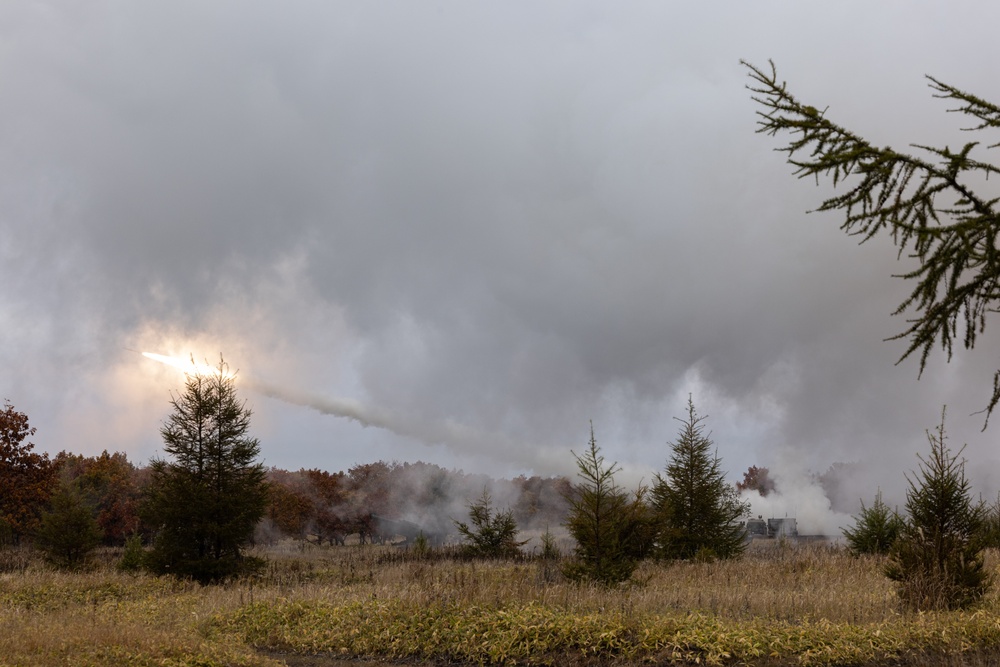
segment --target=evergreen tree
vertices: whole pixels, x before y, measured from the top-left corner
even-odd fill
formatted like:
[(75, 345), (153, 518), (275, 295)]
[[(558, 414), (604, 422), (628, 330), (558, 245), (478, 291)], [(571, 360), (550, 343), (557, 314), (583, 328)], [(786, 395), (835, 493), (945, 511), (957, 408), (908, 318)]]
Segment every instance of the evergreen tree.
[(509, 558), (520, 554), (520, 549), (527, 541), (516, 541), (518, 530), (511, 508), (504, 511), (493, 511), (491, 497), (485, 486), (481, 497), (469, 506), (471, 526), (463, 522), (454, 521), (458, 531), (466, 541), (466, 550), (470, 555), (487, 558)]
[(848, 544), (848, 548), (854, 555), (871, 554), (887, 554), (903, 528), (903, 521), (896, 511), (890, 508), (883, 502), (881, 491), (877, 491), (873, 505), (867, 507), (861, 501), (861, 512), (855, 519), (855, 526), (850, 529), (841, 529)]
[(143, 569), (146, 562), (146, 553), (143, 547), (141, 535), (139, 533), (135, 533), (126, 539), (123, 551), (122, 556), (117, 565), (118, 570), (124, 572), (137, 572)]
[(151, 480), (143, 510), (144, 520), (157, 534), (147, 561), (156, 573), (171, 573), (207, 582), (242, 573), (259, 565), (255, 559), (248, 559), (242, 554), (266, 508), (267, 490), (263, 465), (255, 461), (260, 451), (259, 441), (248, 436), (251, 412), (237, 397), (234, 376), (222, 359), (213, 373), (188, 374), (183, 394), (172, 399), (173, 411), (161, 430), (165, 450), (172, 460), (154, 460), (151, 464)]
[(581, 456), (574, 454), (578, 468), (578, 477), (583, 481), (572, 486), (567, 497), (570, 507), (566, 526), (576, 543), (573, 556), (564, 567), (564, 575), (573, 580), (591, 580), (610, 585), (622, 582), (630, 578), (637, 565), (642, 548), (643, 524), (647, 516), (643, 500), (644, 489), (640, 488), (633, 496), (615, 483), (614, 476), (620, 469), (616, 462), (607, 466), (596, 443), (592, 424), (588, 450)]
[(42, 515), (39, 526), (35, 534), (35, 545), (43, 551), (50, 562), (61, 568), (74, 569), (84, 565), (92, 552), (100, 542), (102, 535), (92, 507), (88, 504), (82, 491), (70, 481), (63, 479), (50, 500), (50, 508)]
[(676, 441), (671, 444), (672, 453), (663, 475), (657, 474), (651, 491), (652, 503), (659, 525), (656, 554), (662, 558), (687, 559), (697, 556), (729, 558), (741, 555), (746, 545), (744, 528), (739, 524), (739, 519), (749, 514), (749, 503), (739, 500), (735, 487), (727, 482), (718, 457), (713, 450), (713, 443), (704, 433), (704, 418), (697, 415), (693, 402), (689, 396), (687, 420), (678, 419), (682, 424)]
[[(773, 62), (767, 71), (744, 62), (749, 71), (753, 99), (760, 104), (758, 132), (770, 135), (786, 133), (791, 137), (783, 149), (799, 177), (829, 178), (834, 186), (849, 186), (842, 193), (822, 201), (818, 211), (842, 211), (845, 215), (841, 229), (866, 241), (884, 231), (899, 249), (899, 255), (917, 259), (918, 267), (899, 276), (916, 282), (911, 294), (898, 306), (895, 314), (909, 313), (908, 326), (894, 338), (910, 340), (901, 359), (918, 352), (921, 373), (932, 350), (939, 344), (950, 358), (956, 337), (965, 348), (973, 348), (985, 327), (987, 314), (996, 312), (1000, 295), (1000, 253), (996, 241), (1000, 228), (999, 200), (983, 185), (990, 176), (1000, 176), (1000, 167), (972, 156), (979, 142), (969, 142), (957, 150), (913, 144), (916, 154), (876, 145), (829, 119), (827, 112), (797, 100), (777, 77)], [(972, 119), (969, 131), (993, 131), (1000, 127), (1000, 106), (927, 76), (933, 96), (956, 103), (952, 110)], [(993, 390), (986, 409), (987, 419), (1000, 401), (1000, 370), (994, 375)], [(993, 138), (986, 146), (996, 146)]]
[(928, 458), (919, 457), (921, 462), (919, 472), (912, 478), (907, 476), (906, 520), (899, 536), (892, 546), (886, 572), (888, 577), (897, 582), (897, 591), (904, 606), (921, 610), (966, 608), (981, 599), (991, 585), (991, 577), (984, 567), (982, 534), (985, 511), (983, 504), (972, 500), (969, 483), (964, 474), (964, 460), (959, 459), (964, 447), (953, 455), (946, 444), (943, 413), (942, 422), (933, 432), (926, 433), (932, 449)]

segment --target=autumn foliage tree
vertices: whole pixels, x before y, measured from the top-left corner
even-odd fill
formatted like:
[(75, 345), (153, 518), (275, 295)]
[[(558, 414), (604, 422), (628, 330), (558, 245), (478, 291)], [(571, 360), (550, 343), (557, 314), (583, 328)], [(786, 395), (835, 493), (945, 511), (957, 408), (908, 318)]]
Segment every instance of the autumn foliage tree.
[(10, 402), (5, 400), (3, 409), (0, 413), (0, 543), (7, 541), (17, 544), (26, 535), (30, 535), (37, 525), (51, 493), (54, 480), (54, 469), (46, 455), (33, 452), (34, 443), (24, 441), (35, 433), (35, 429), (30, 427), (27, 415), (16, 410)]
[(775, 484), (769, 475), (769, 469), (765, 467), (750, 466), (744, 474), (743, 480), (736, 483), (736, 488), (739, 493), (746, 491), (756, 491), (761, 497), (765, 497), (775, 490)]
[(139, 530), (140, 524), (138, 509), (141, 492), (138, 471), (124, 453), (118, 452), (111, 454), (105, 450), (98, 456), (88, 457), (61, 452), (55, 458), (53, 462), (63, 476), (71, 481), (87, 502), (94, 508), (103, 544), (111, 546), (123, 546), (127, 538)]

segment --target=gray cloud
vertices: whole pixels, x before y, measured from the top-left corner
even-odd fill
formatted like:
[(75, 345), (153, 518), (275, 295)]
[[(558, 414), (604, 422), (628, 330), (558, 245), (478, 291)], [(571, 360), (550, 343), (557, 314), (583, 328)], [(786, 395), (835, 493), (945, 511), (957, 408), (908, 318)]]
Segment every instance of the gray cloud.
[[(904, 347), (881, 341), (904, 326), (888, 316), (906, 292), (891, 244), (877, 240), (861, 248), (839, 232), (836, 215), (805, 215), (829, 190), (792, 178), (771, 140), (754, 134), (754, 112), (737, 59), (774, 60), (794, 90), (881, 144), (964, 140), (924, 87), (925, 72), (991, 97), (990, 57), (992, 5), (947, 8), (839, 3), (836, 7), (732, 6), (726, 16), (694, 6), (506, 3), (502, 5), (184, 2), (153, 7), (110, 1), (80, 5), (12, 2), (0, 7), (0, 251), (3, 393), (33, 418), (40, 448), (94, 453), (108, 446), (146, 457), (157, 449), (157, 428), (179, 379), (123, 351), (125, 347), (227, 359), (250, 374), (304, 396), (344, 396), (379, 414), (406, 415), (425, 429), (405, 437), (314, 414), (259, 394), (252, 397), (269, 464), (337, 468), (376, 458), (423, 459), (494, 473), (573, 472), (568, 450), (585, 447), (590, 418), (610, 459), (622, 460), (636, 479), (662, 466), (688, 391), (705, 414), (730, 473), (792, 457), (802, 469), (821, 471), (837, 460), (869, 460), (872, 480), (897, 490), (946, 402), (956, 442), (969, 441), (968, 457), (994, 465), (978, 416), (995, 362), (991, 345), (946, 365), (937, 358), (918, 384), (915, 364), (892, 365)], [(449, 423), (485, 437), (433, 446), (418, 443)], [(984, 486), (997, 486), (986, 465), (976, 468)]]

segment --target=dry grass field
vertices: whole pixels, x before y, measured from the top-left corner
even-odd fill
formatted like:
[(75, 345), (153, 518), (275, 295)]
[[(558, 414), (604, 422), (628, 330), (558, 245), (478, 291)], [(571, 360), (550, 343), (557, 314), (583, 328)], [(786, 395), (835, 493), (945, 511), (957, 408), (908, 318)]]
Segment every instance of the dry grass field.
[[(332, 657), (500, 664), (567, 664), (636, 663), (801, 665), (948, 664), (993, 664), (1000, 653), (1000, 597), (994, 592), (978, 609), (964, 613), (901, 614), (877, 560), (852, 558), (839, 548), (827, 546), (756, 545), (737, 562), (642, 564), (632, 584), (612, 590), (563, 582), (556, 565), (542, 561), (496, 562), (412, 559), (392, 547), (320, 547), (289, 543), (260, 552), (269, 561), (266, 571), (256, 578), (210, 587), (168, 579), (118, 573), (113, 566), (115, 553), (106, 552), (89, 572), (57, 573), (24, 551), (0, 551), (0, 665), (231, 665), (332, 664)], [(990, 554), (990, 569), (997, 570), (998, 558)]]

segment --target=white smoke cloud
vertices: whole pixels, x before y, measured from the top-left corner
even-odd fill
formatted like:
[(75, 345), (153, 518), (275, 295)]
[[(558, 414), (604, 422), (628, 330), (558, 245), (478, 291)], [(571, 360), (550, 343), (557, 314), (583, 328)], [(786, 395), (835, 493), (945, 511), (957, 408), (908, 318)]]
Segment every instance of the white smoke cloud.
[(756, 490), (746, 491), (742, 494), (743, 498), (750, 501), (752, 515), (764, 518), (796, 518), (799, 535), (821, 535), (837, 538), (841, 537), (841, 529), (854, 524), (851, 515), (834, 510), (831, 501), (817, 476), (802, 465), (794, 449), (788, 448), (776, 460), (773, 466), (768, 469), (768, 474), (776, 487), (764, 497)]

